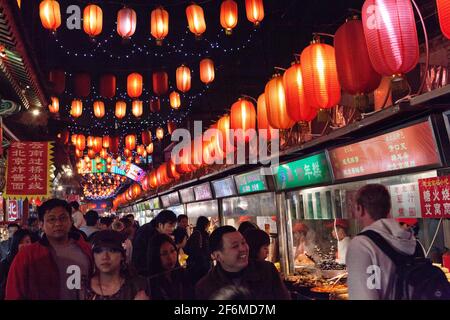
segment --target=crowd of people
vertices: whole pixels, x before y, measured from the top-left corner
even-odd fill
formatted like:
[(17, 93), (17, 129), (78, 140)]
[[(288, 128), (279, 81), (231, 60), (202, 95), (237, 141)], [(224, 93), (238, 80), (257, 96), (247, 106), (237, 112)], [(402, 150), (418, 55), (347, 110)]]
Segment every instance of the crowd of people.
[[(232, 226), (222, 226), (209, 233), (209, 219), (204, 216), (199, 216), (191, 233), (186, 215), (177, 216), (171, 210), (162, 210), (151, 222), (140, 226), (132, 214), (122, 217), (100, 217), (96, 211), (90, 210), (83, 215), (79, 210), (78, 202), (70, 203), (60, 199), (52, 199), (43, 203), (38, 209), (38, 218), (30, 218), (25, 229), (16, 224), (9, 224), (10, 239), (0, 244), (2, 256), (0, 267), (0, 298), (10, 300), (20, 299), (43, 300), (157, 300), (228, 299), (289, 300), (291, 296), (274, 264), (266, 260), (269, 253), (270, 238), (266, 232), (251, 222), (243, 222), (237, 230)], [(346, 226), (339, 223), (333, 225), (333, 236), (346, 246), (339, 251), (346, 253), (339, 258), (347, 263), (349, 293), (350, 299), (394, 299), (396, 295), (396, 264), (367, 232), (372, 231), (387, 241), (394, 251), (409, 256), (420, 255), (413, 230), (388, 217), (391, 208), (390, 195), (383, 185), (367, 185), (358, 191), (355, 210), (357, 219), (364, 225), (363, 233), (351, 239), (345, 233)], [(368, 285), (371, 275), (367, 270), (374, 265), (379, 266), (380, 271), (373, 287)]]

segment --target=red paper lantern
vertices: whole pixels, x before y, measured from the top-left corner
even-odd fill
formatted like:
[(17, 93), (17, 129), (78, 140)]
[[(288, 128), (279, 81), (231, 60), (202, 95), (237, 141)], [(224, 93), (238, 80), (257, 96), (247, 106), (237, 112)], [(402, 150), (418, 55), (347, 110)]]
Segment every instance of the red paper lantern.
[(361, 21), (356, 19), (352, 19), (343, 24), (336, 32), (334, 42), (336, 57), (336, 64), (339, 81), (344, 91), (353, 95), (370, 93), (376, 89), (381, 81), (381, 77), (373, 68), (370, 59), (364, 35), (363, 25)]
[(51, 70), (49, 73), (49, 79), (48, 79), (52, 87), (52, 92), (57, 95), (61, 95), (64, 93), (65, 89), (65, 73), (63, 70), (55, 69), (56, 70)]
[(81, 116), (82, 114), (83, 108), (82, 101), (80, 100), (73, 100), (71, 105), (71, 109), (70, 113), (72, 117), (77, 118)]
[(136, 29), (136, 13), (133, 9), (124, 7), (124, 8), (118, 11), (117, 22), (117, 31), (119, 35), (123, 38), (129, 38), (135, 33)]
[(176, 71), (176, 83), (178, 90), (184, 93), (185, 93), (190, 90), (191, 86), (191, 73), (189, 68), (183, 65), (179, 67), (178, 67)]
[(89, 74), (87, 73), (79, 73), (75, 75), (74, 80), (74, 91), (76, 96), (81, 97), (88, 97), (90, 93), (91, 85), (91, 78)]
[(76, 135), (75, 144), (77, 150), (84, 151), (86, 147), (86, 139), (84, 135), (80, 134), (78, 135)]
[(141, 188), (139, 184), (135, 183), (136, 184), (133, 184), (131, 188), (132, 190), (132, 195), (133, 199), (134, 199), (138, 198), (141, 194)]
[(172, 160), (170, 160), (168, 164), (168, 172), (169, 178), (176, 180), (178, 180), (180, 177), (180, 175), (176, 169), (176, 165), (174, 164)]
[(194, 3), (193, 3), (186, 8), (186, 14), (190, 31), (195, 35), (197, 36), (201, 36), (206, 30), (206, 25), (204, 17), (204, 13), (202, 7)]
[(91, 159), (95, 158), (95, 156), (96, 152), (92, 149), (88, 149), (88, 157)]
[(278, 130), (273, 129), (270, 125), (267, 116), (266, 100), (265, 95), (264, 93), (259, 96), (259, 97), (257, 101), (257, 117), (258, 133), (262, 138), (266, 140), (270, 140), (273, 137), (277, 136)]
[(94, 139), (96, 139), (92, 136), (88, 136), (87, 139), (87, 146), (88, 148), (92, 148), (92, 147), (94, 143)]
[(303, 79), (301, 67), (299, 63), (295, 63), (288, 69), (287, 69), (283, 77), (283, 81), (286, 97), (287, 111), (288, 117), (297, 122), (300, 121), (310, 121), (314, 119), (317, 114), (317, 110), (309, 105), (305, 95), (303, 83)]
[(154, 146), (153, 143), (149, 143), (151, 144), (148, 144), (146, 148), (146, 152), (149, 154), (152, 154), (154, 150)]
[(124, 148), (124, 155), (127, 159), (127, 163), (128, 162), (132, 161), (129, 159), (132, 158), (132, 151), (130, 149), (126, 148), (125, 150)]
[(109, 149), (109, 148), (111, 144), (111, 140), (109, 136), (108, 135), (104, 135), (106, 136), (103, 136), (102, 141), (102, 147), (108, 149)]
[(102, 118), (105, 114), (105, 107), (103, 102), (101, 101), (95, 101), (93, 106), (94, 110), (94, 115), (98, 118)]
[(156, 173), (156, 170), (152, 170), (149, 175), (149, 183), (151, 187), (152, 188), (154, 189), (158, 187), (158, 181)]
[(157, 97), (156, 99), (152, 99), (150, 102), (150, 111), (153, 112), (159, 112), (160, 110), (160, 101)]
[(232, 0), (226, 0), (222, 2), (220, 12), (220, 20), (221, 26), (225, 29), (227, 34), (231, 34), (234, 27), (236, 27), (238, 20), (238, 6), (236, 2)]
[(203, 83), (207, 84), (212, 83), (215, 77), (214, 62), (210, 59), (204, 59), (200, 61), (200, 79)]
[(307, 102), (314, 108), (330, 108), (339, 103), (341, 96), (341, 90), (337, 75), (336, 67), (335, 54), (334, 48), (329, 45), (314, 41), (311, 45), (304, 49), (301, 55), (301, 64), (304, 88)]
[(437, 0), (437, 6), (439, 21), (442, 33), (445, 34), (443, 35), (449, 39), (450, 39), (450, 3), (446, 0)]
[(58, 113), (59, 111), (59, 99), (56, 97), (51, 97), (51, 104), (49, 104), (49, 111), (52, 113)]
[(138, 100), (134, 100), (132, 103), (132, 112), (134, 116), (138, 118), (142, 115), (143, 111), (143, 101)]
[(286, 98), (283, 82), (283, 77), (280, 75), (275, 75), (266, 85), (265, 90), (265, 94), (267, 113), (267, 117), (270, 124), (273, 128), (278, 129), (288, 129), (292, 127), (295, 123), (295, 121), (288, 117)]
[(159, 72), (154, 72), (152, 75), (153, 90), (156, 95), (159, 96), (163, 95), (167, 93), (169, 88), (168, 81), (168, 74), (164, 71), (157, 71)]
[(167, 165), (168, 164), (164, 163), (158, 167), (157, 172), (157, 176), (158, 184), (160, 185), (164, 185), (170, 182), (170, 179), (168, 175), (167, 169)]
[(147, 146), (152, 142), (152, 134), (150, 130), (144, 130), (143, 132), (142, 130), (141, 137), (142, 143)]
[(137, 154), (142, 156), (145, 151), (145, 149), (144, 145), (138, 145), (136, 151)]
[(181, 105), (181, 101), (179, 93), (175, 91), (173, 91), (169, 96), (170, 104), (173, 109), (179, 109)]
[(158, 45), (162, 45), (162, 40), (168, 35), (169, 27), (169, 15), (167, 11), (162, 7), (161, 7), (154, 9), (151, 13), (151, 35), (155, 38)]
[(143, 76), (138, 73), (133, 73), (127, 76), (127, 91), (128, 95), (132, 98), (137, 98), (142, 95), (143, 83)]
[(102, 137), (95, 137), (93, 142), (92, 149), (93, 149), (95, 153), (99, 153), (102, 149)]
[(116, 93), (116, 77), (112, 74), (106, 74), (101, 76), (99, 88), (100, 96), (110, 99), (114, 97)]
[(245, 0), (246, 12), (247, 19), (251, 22), (256, 26), (260, 24), (260, 23), (264, 18), (264, 9), (263, 0)]
[(103, 148), (104, 149), (101, 149), (100, 153), (100, 157), (104, 159), (106, 159), (108, 156), (107, 150)]
[(164, 136), (164, 131), (163, 129), (159, 127), (159, 128), (156, 129), (156, 136), (158, 140), (162, 140)]
[(362, 9), (362, 19), (365, 37), (370, 59), (375, 70), (380, 74), (385, 76), (389, 76), (405, 74), (410, 71), (417, 65), (419, 58), (419, 47), (416, 26), (412, 4), (410, 0), (366, 0)]
[(176, 126), (175, 122), (171, 121), (168, 121), (168, 130), (169, 134), (173, 134), (171, 133), (176, 130), (177, 126)]
[(75, 150), (75, 154), (77, 158), (79, 158), (83, 157), (83, 153), (84, 154), (82, 150), (76, 149)]
[(117, 137), (111, 137), (110, 140), (110, 145), (109, 149), (111, 153), (116, 154), (119, 152), (120, 138), (116, 136)]
[[(244, 99), (240, 99), (231, 106), (230, 124), (230, 128), (235, 130), (235, 136), (238, 142), (247, 142), (254, 136), (254, 132), (247, 135), (245, 133), (247, 130), (256, 129), (256, 113), (254, 105), (248, 100)], [(240, 134), (236, 130), (242, 130)]]
[(233, 139), (230, 132), (231, 127), (230, 126), (230, 117), (229, 115), (225, 115), (218, 120), (217, 125), (217, 129), (219, 130), (221, 138), (217, 138), (216, 140), (219, 145), (220, 149), (224, 155), (224, 156), (233, 149), (232, 143)]
[(131, 134), (132, 135), (127, 135), (125, 138), (125, 144), (127, 149), (130, 150), (134, 150), (136, 146), (136, 136)]
[(44, 28), (54, 31), (61, 25), (61, 16), (60, 7), (58, 2), (54, 0), (44, 0), (40, 2), (39, 9), (40, 19)]
[(76, 147), (76, 144), (77, 134), (72, 134), (70, 138), (71, 140), (71, 144), (75, 145)]
[(117, 101), (115, 107), (115, 114), (116, 118), (121, 119), (125, 117), (126, 113), (126, 102), (122, 101)]
[(98, 35), (102, 32), (103, 16), (101, 8), (98, 6), (92, 4), (85, 7), (83, 15), (83, 28), (86, 33), (91, 37), (94, 37)]

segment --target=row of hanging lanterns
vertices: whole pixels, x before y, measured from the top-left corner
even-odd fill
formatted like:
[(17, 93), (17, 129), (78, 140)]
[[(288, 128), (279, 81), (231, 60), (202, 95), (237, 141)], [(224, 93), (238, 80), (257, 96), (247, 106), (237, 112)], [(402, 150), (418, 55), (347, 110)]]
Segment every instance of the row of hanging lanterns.
[[(161, 5), (152, 11), (150, 17), (150, 33), (155, 39), (159, 46), (169, 33), (169, 14)], [(39, 10), (41, 22), (44, 28), (55, 32), (61, 24), (61, 15), (59, 3), (55, 0), (43, 0), (40, 4)], [(103, 26), (103, 13), (101, 8), (94, 4), (88, 4), (83, 11), (83, 30), (91, 37), (97, 36), (102, 32)], [(117, 12), (117, 32), (121, 37), (126, 39), (132, 37), (136, 30), (137, 18), (136, 11), (126, 6)], [(189, 30), (197, 37), (201, 36), (206, 30), (206, 25), (203, 8), (195, 2), (186, 7), (186, 14)], [(220, 12), (220, 20), (221, 26), (225, 29), (227, 34), (231, 34), (232, 29), (236, 27), (238, 20), (238, 4), (233, 0), (224, 0), (221, 5)], [(249, 21), (257, 25), (264, 19), (264, 11), (263, 0), (245, 0), (246, 15)]]

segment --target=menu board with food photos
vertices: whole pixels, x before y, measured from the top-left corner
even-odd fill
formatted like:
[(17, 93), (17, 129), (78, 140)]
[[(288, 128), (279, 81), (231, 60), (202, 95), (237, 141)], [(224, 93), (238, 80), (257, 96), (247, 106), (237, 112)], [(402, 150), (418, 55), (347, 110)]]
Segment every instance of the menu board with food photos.
[(213, 185), (216, 198), (221, 198), (235, 195), (237, 194), (236, 187), (234, 181), (232, 177), (228, 177), (228, 178), (220, 180), (213, 181), (212, 183)]
[(245, 174), (239, 175), (234, 177), (236, 183), (237, 189), (239, 194), (245, 194), (254, 192), (267, 191), (268, 189), (266, 178), (266, 176), (261, 174), (261, 170), (257, 170)]
[(193, 187), (189, 187), (191, 188), (188, 188), (180, 190), (179, 191), (181, 197), (181, 201), (184, 203), (194, 202), (195, 200), (194, 194)]
[(439, 165), (440, 159), (438, 148), (435, 141), (432, 127), (429, 121), (426, 121), (369, 139), (363, 141), (329, 150), (330, 159), (335, 179), (343, 179), (356, 177), (385, 172), (417, 167)]
[(154, 198), (149, 200), (149, 205), (150, 209), (160, 209), (160, 202), (158, 197)]
[(194, 186), (193, 191), (194, 189), (195, 199), (197, 201), (208, 200), (212, 199), (212, 194), (210, 184), (211, 183), (207, 182), (196, 186)]
[(162, 197), (161, 195), (161, 200), (163, 208), (167, 208), (170, 207), (170, 200), (169, 195), (163, 195)]
[(178, 204), (180, 204), (180, 200), (178, 192), (176, 191), (177, 192), (173, 192), (168, 195), (169, 197), (170, 206), (180, 205)]

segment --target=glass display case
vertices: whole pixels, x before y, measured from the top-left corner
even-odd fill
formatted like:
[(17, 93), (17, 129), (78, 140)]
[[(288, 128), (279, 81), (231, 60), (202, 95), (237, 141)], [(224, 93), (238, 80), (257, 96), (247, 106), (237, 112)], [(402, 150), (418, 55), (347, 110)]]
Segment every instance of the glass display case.
[(190, 203), (186, 204), (186, 210), (190, 226), (195, 226), (197, 221), (198, 217), (202, 216), (206, 216), (211, 221), (209, 231), (210, 233), (220, 226), (219, 212), (218, 201), (216, 200), (212, 200), (208, 201)]

